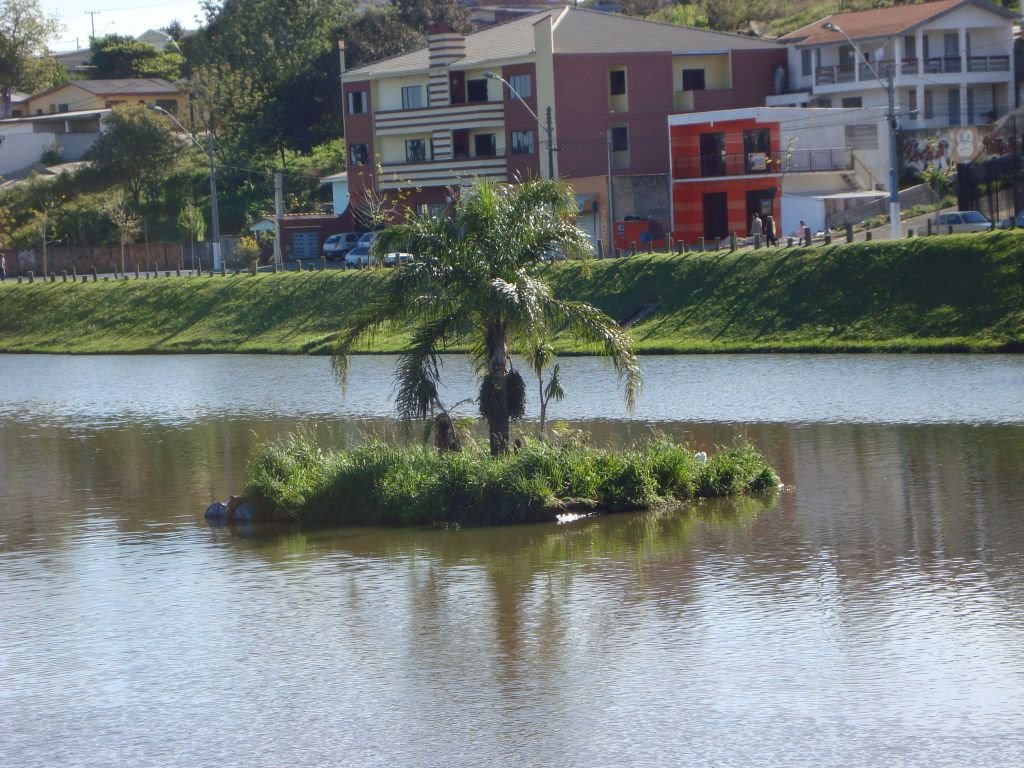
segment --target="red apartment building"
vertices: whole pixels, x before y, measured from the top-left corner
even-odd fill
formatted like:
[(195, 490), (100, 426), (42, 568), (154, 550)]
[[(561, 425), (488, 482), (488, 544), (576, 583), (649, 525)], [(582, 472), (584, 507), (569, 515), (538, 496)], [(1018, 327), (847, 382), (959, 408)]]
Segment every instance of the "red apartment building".
[(567, 7), (536, 13), (465, 36), (443, 29), (433, 30), (427, 48), (342, 73), (350, 192), (357, 210), (372, 206), (397, 215), (405, 206), (421, 212), (443, 212), (459, 188), (480, 177), (510, 182), (523, 178), (556, 176), (568, 180), (576, 191), (581, 211), (579, 224), (606, 242), (611, 223), (633, 215), (653, 220), (668, 230), (671, 217), (668, 118), (670, 114), (761, 105), (777, 89), (788, 54), (783, 46), (754, 38), (651, 22), (610, 14)]

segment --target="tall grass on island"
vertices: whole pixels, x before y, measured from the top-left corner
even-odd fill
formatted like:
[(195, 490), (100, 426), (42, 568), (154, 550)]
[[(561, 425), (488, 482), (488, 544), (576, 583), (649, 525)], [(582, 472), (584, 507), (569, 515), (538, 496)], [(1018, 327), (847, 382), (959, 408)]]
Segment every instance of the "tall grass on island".
[(552, 521), (562, 511), (612, 511), (641, 510), (665, 502), (766, 491), (778, 487), (778, 475), (747, 441), (739, 441), (705, 458), (684, 445), (659, 436), (643, 446), (617, 452), (572, 443), (562, 444), (530, 440), (518, 450), (493, 458), (482, 451), (440, 452), (428, 447), (400, 447), (372, 441), (349, 451), (327, 452), (303, 434), (293, 434), (284, 440), (264, 445), (248, 463), (245, 493), (257, 521), (286, 521), (323, 525), (418, 526), (429, 525), (476, 526)]

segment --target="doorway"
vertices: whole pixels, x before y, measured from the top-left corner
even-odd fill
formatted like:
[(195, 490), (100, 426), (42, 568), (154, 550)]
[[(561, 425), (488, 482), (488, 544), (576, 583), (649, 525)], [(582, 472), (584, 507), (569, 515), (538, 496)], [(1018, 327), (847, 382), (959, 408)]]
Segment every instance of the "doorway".
[(703, 197), (703, 231), (705, 238), (728, 238), (729, 232), (727, 194), (723, 192), (705, 193)]

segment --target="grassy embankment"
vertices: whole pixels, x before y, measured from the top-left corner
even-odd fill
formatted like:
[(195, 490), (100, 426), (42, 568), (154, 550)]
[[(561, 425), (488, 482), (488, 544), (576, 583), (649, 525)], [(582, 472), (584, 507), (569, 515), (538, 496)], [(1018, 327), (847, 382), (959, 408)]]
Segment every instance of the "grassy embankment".
[[(677, 255), (658, 254), (603, 261), (561, 263), (550, 266), (550, 278), (560, 296), (589, 301), (620, 321), (645, 304), (654, 309), (631, 329), (639, 351), (649, 353), (740, 351), (1019, 351), (1024, 343), (1024, 233), (1012, 231), (815, 247)], [(193, 352), (323, 353), (330, 334), (344, 324), (351, 312), (373, 296), (386, 272), (371, 271), (135, 280), (112, 282), (18, 284), (10, 279), (0, 285), (0, 352), (110, 353)], [(396, 351), (405, 341), (400, 329), (377, 336), (371, 351)]]
[(530, 441), (517, 452), (494, 458), (483, 452), (440, 453), (428, 448), (400, 448), (372, 442), (348, 452), (324, 452), (303, 435), (294, 435), (283, 442), (264, 446), (248, 465), (245, 496), (254, 509), (254, 519), (337, 525), (498, 525), (552, 520), (562, 511), (615, 511), (648, 508), (659, 502), (765, 491), (777, 487), (778, 477), (753, 448), (744, 442), (721, 450), (701, 463), (687, 447), (664, 439), (655, 439), (642, 449), (614, 452), (577, 445)]

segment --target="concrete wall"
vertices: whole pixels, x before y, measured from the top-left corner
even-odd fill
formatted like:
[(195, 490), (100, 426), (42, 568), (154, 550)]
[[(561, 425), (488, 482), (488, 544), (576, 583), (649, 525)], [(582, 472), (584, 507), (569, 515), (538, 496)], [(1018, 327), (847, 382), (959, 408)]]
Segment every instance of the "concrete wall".
[(37, 133), (28, 133), (19, 132), (6, 134), (0, 144), (0, 175), (9, 175), (23, 170), (36, 163), (40, 162), (43, 152), (56, 142), (63, 147), (62, 161), (68, 162), (81, 160), (98, 137), (97, 133), (80, 133), (72, 134), (43, 132)]

